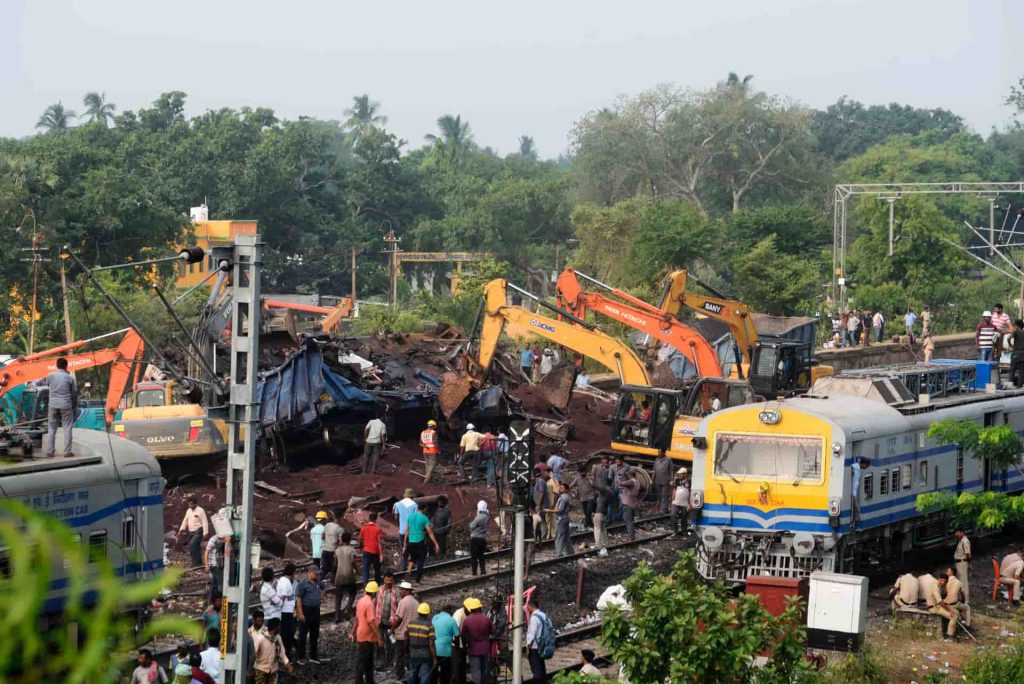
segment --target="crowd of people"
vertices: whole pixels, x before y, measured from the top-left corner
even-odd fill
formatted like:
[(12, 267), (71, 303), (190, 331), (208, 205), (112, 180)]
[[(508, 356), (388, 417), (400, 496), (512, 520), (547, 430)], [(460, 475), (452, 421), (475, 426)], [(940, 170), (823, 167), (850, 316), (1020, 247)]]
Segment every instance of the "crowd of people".
[[(893, 333), (891, 326), (887, 334), (888, 319), (881, 310), (864, 309), (860, 311), (853, 310), (836, 313), (832, 318), (832, 335), (831, 346), (840, 347), (868, 346), (869, 344), (887, 342), (899, 337), (899, 333)], [(918, 315), (910, 306), (902, 316), (902, 333), (912, 345), (915, 341), (919, 322), (922, 345), (926, 345), (932, 337), (933, 318), (929, 307), (925, 306)]]

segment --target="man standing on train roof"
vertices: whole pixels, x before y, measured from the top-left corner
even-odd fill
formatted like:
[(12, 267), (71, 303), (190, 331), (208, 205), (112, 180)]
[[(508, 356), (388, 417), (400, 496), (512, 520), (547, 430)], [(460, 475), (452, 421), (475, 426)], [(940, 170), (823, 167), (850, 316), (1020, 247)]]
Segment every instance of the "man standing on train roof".
[(63, 457), (72, 457), (72, 440), (73, 426), (77, 412), (79, 395), (76, 379), (68, 371), (68, 360), (62, 357), (56, 360), (56, 370), (34, 384), (48, 387), (49, 401), (47, 410), (48, 428), (46, 446), (46, 457), (55, 457), (56, 431), (59, 425), (63, 430)]
[(427, 427), (421, 432), (420, 439), (420, 445), (424, 459), (425, 464), (424, 475), (424, 484), (430, 483), (437, 464), (439, 452), (439, 441), (437, 429), (437, 422), (432, 419), (427, 421)]
[(1008, 314), (1004, 313), (1004, 309), (1002, 303), (996, 303), (993, 307), (993, 312), (991, 317), (991, 321), (998, 333), (1002, 334), (1009, 333), (1011, 320)]
[(956, 574), (962, 586), (963, 593), (965, 602), (969, 602), (969, 571), (972, 554), (971, 553), (971, 544), (962, 527), (957, 527), (954, 533), (958, 541), (954, 553), (954, 558)]
[(187, 543), (191, 558), (191, 567), (203, 567), (202, 540), (209, 535), (209, 523), (206, 512), (198, 504), (196, 496), (192, 495), (188, 497), (188, 507), (179, 528), (179, 535), (186, 535)]
[(978, 360), (983, 361), (987, 361), (991, 360), (992, 350), (992, 344), (997, 331), (991, 320), (992, 314), (990, 311), (984, 311), (981, 318), (981, 321), (977, 324), (975, 334), (976, 348), (978, 352)]

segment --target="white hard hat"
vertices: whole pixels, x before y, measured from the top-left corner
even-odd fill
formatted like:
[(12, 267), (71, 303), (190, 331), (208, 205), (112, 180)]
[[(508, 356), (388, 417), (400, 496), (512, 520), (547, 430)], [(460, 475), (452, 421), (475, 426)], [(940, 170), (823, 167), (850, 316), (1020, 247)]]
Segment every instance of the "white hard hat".
[(475, 425), (472, 423), (468, 423), (466, 427), (467, 430), (473, 430), (475, 429)]
[(685, 467), (680, 467), (677, 471), (676, 475), (684, 475), (688, 474), (688, 469)]
[(983, 312), (982, 316), (985, 317), (991, 317), (992, 315), (991, 311), (986, 310), (986, 311)]

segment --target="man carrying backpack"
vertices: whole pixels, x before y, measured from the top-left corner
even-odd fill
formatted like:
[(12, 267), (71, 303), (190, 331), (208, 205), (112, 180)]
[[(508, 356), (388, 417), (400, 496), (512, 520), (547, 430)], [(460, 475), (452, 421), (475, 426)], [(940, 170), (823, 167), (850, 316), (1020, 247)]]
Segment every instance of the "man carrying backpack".
[(528, 659), (534, 683), (543, 684), (547, 682), (546, 661), (554, 655), (555, 646), (554, 631), (548, 616), (540, 610), (537, 599), (531, 596), (527, 604), (527, 611), (529, 618), (526, 642), (528, 653)]

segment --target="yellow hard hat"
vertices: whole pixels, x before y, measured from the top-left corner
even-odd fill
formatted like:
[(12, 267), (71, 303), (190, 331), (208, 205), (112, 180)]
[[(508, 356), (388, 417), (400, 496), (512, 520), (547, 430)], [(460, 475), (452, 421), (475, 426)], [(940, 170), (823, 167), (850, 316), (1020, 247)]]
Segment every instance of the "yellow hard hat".
[(325, 520), (329, 517), (326, 511), (320, 511), (316, 513), (315, 517), (317, 520), (321, 520), (321, 519)]
[(470, 597), (465, 600), (463, 605), (465, 609), (470, 611), (480, 609), (482, 608), (482, 604), (480, 600), (474, 597)]
[(428, 420), (427, 425), (429, 427), (435, 427), (437, 426), (437, 422), (435, 420), (431, 419), (432, 420)]
[(377, 582), (370, 580), (365, 586), (365, 592), (371, 594), (379, 592), (379, 586)]
[(417, 612), (421, 615), (429, 615), (431, 611), (429, 604), (425, 602), (421, 602), (418, 607)]

